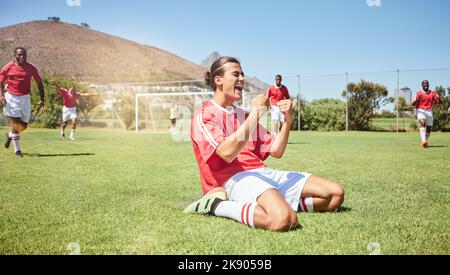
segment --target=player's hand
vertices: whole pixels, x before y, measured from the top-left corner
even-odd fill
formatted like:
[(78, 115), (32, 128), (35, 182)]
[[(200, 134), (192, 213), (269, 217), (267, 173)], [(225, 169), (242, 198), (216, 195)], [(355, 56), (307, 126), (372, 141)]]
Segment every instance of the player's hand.
[(37, 103), (38, 107), (38, 110), (42, 110), (45, 111), (45, 105), (44, 101), (40, 100), (42, 101), (40, 101)]
[(292, 102), (290, 99), (286, 99), (278, 102), (277, 104), (280, 109), (280, 110), (285, 116), (285, 122), (290, 123), (292, 122), (292, 115), (293, 107)]
[(258, 112), (258, 117), (260, 118), (266, 111), (267, 113), (268, 103), (268, 98), (267, 96), (263, 94), (260, 94), (251, 100), (252, 110), (257, 110)]

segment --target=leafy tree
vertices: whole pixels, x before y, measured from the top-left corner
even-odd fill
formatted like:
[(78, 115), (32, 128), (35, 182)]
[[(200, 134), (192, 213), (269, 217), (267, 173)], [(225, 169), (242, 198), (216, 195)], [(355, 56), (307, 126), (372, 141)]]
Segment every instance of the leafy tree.
[(115, 106), (115, 110), (123, 123), (125, 128), (127, 129), (131, 129), (134, 125), (135, 121), (135, 101), (134, 97), (132, 93), (128, 93), (124, 92), (125, 93), (120, 94), (115, 97), (116, 101)]
[(78, 101), (77, 110), (78, 111), (82, 114), (83, 120), (84, 122), (88, 122), (90, 118), (90, 115), (93, 109), (100, 105), (103, 101), (103, 97), (102, 95), (97, 93), (98, 94), (86, 94), (82, 96), (80, 96)]
[(450, 123), (450, 87), (447, 88), (447, 91), (448, 95), (445, 94), (446, 90), (443, 86), (438, 86), (435, 91), (439, 96), (441, 103), (441, 104), (436, 105), (433, 109), (433, 114), (434, 118), (433, 125), (433, 130), (445, 130), (447, 125)]
[[(383, 85), (362, 80), (357, 83), (349, 83), (347, 88), (348, 90), (348, 99), (349, 121), (349, 129), (354, 130), (370, 130), (370, 122), (375, 110), (389, 103), (388, 92), (387, 88)], [(345, 96), (346, 91), (343, 91), (342, 96)]]

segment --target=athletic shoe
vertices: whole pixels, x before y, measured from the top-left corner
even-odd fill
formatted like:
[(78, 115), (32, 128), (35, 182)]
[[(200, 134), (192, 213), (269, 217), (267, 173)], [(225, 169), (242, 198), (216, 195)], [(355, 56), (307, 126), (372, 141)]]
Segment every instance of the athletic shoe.
[(65, 139), (65, 134), (63, 132), (61, 135), (62, 140), (63, 139)]
[(226, 193), (222, 192), (216, 192), (205, 196), (186, 207), (183, 211), (183, 213), (187, 213), (208, 214), (213, 214), (214, 211), (217, 205), (222, 201), (226, 200)]
[(75, 140), (74, 137), (69, 137), (69, 138), (71, 141)]
[(19, 150), (15, 152), (15, 155), (18, 157), (23, 157), (23, 153)]
[(9, 137), (9, 133), (6, 133), (6, 140), (4, 145), (7, 150), (10, 146), (10, 142), (11, 144), (12, 139), (13, 138)]
[(422, 141), (422, 143), (421, 144), (423, 148), (427, 148), (428, 146), (428, 142), (426, 141)]

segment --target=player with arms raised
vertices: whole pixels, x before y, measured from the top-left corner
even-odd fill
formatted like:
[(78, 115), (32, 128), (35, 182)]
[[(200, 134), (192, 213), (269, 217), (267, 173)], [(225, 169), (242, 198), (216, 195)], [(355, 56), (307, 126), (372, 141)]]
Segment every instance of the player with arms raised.
[(70, 140), (74, 140), (74, 135), (77, 124), (77, 114), (76, 107), (77, 99), (80, 95), (75, 89), (73, 85), (68, 89), (60, 88), (58, 92), (62, 98), (63, 103), (62, 118), (63, 121), (61, 125), (61, 138), (65, 139), (65, 132), (64, 132), (70, 118), (72, 126), (69, 138)]
[(334, 211), (340, 207), (344, 199), (344, 190), (340, 184), (308, 173), (280, 171), (267, 167), (263, 161), (270, 156), (280, 159), (283, 155), (288, 141), (292, 119), (292, 102), (288, 99), (279, 101), (278, 106), (286, 118), (278, 136), (273, 136), (258, 122), (267, 110), (268, 98), (263, 93), (252, 99), (252, 110), (248, 113), (232, 104), (241, 98), (244, 85), (244, 74), (237, 59), (230, 57), (221, 57), (212, 64), (211, 69), (205, 76), (205, 82), (216, 92), (211, 100), (206, 102), (195, 112), (191, 125), (191, 138), (195, 156), (198, 164), (204, 197), (185, 208), (184, 212), (206, 214), (230, 218), (249, 226), (274, 231), (285, 231), (297, 226), (297, 212)]

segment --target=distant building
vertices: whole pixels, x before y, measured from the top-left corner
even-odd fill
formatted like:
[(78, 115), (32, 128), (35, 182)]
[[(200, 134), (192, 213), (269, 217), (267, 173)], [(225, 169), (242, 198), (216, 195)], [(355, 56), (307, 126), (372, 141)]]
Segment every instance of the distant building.
[(405, 86), (406, 87), (400, 88), (400, 90), (395, 89), (395, 95), (396, 99), (398, 95), (399, 99), (400, 97), (404, 97), (406, 103), (410, 105), (411, 104), (413, 100), (413, 96), (412, 91), (410, 88)]

